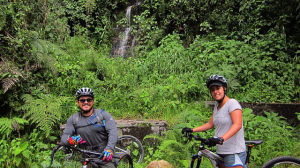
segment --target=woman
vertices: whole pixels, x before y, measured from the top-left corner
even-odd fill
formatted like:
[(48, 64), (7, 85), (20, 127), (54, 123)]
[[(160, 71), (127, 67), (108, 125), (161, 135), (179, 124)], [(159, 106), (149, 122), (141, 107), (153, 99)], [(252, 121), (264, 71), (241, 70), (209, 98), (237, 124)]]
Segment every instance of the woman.
[(215, 136), (209, 139), (209, 143), (212, 145), (217, 145), (217, 153), (224, 158), (224, 165), (220, 165), (221, 168), (228, 167), (241, 168), (245, 167), (246, 155), (246, 147), (244, 137), (243, 123), (242, 116), (242, 108), (238, 101), (234, 99), (229, 98), (226, 94), (227, 90), (227, 80), (223, 76), (217, 75), (212, 75), (206, 82), (207, 87), (210, 91), (211, 96), (216, 102), (213, 112), (212, 116), (208, 122), (198, 127), (192, 129), (187, 127), (182, 129), (182, 133), (187, 132), (200, 132), (205, 131), (211, 129), (215, 126)]

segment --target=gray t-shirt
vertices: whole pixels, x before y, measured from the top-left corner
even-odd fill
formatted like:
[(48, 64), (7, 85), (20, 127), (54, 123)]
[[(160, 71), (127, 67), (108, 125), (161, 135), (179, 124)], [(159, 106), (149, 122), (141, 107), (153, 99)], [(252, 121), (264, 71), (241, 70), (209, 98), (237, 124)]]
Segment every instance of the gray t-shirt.
[[(213, 121), (215, 129), (215, 136), (217, 137), (221, 137), (229, 130), (232, 125), (232, 120), (230, 114), (233, 111), (238, 109), (242, 110), (242, 108), (238, 101), (234, 99), (229, 99), (223, 106), (222, 108), (218, 110), (217, 107), (218, 107), (218, 103), (215, 105), (213, 115)], [(244, 137), (244, 128), (242, 125), (242, 128), (234, 135), (223, 143), (223, 145), (217, 145), (217, 153), (220, 154), (231, 154), (238, 153), (246, 151), (246, 149)]]
[(94, 109), (93, 114), (88, 117), (83, 116), (80, 112), (74, 114), (68, 119), (67, 124), (62, 136), (61, 141), (62, 144), (67, 145), (69, 144), (68, 140), (70, 136), (76, 135), (80, 135), (86, 143), (79, 146), (84, 147), (91, 147), (91, 149), (97, 149), (97, 151), (101, 152), (105, 149), (109, 149), (113, 151), (117, 141), (118, 133), (116, 125), (114, 120), (110, 114), (104, 110)]

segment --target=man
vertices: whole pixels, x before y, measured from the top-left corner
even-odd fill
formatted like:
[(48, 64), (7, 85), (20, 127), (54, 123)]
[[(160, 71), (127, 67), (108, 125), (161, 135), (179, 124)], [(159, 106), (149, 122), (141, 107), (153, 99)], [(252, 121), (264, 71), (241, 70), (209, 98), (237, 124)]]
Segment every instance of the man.
[(94, 151), (99, 152), (103, 152), (104, 154), (103, 160), (105, 161), (105, 164), (97, 166), (103, 168), (115, 168), (115, 164), (111, 162), (115, 146), (118, 138), (118, 134), (115, 122), (111, 115), (107, 112), (103, 110), (96, 109), (93, 107), (94, 103), (94, 92), (89, 88), (84, 87), (80, 89), (76, 92), (77, 104), (80, 109), (80, 111), (74, 114), (68, 119), (67, 124), (62, 136), (61, 140), (61, 144), (66, 145), (77, 145), (85, 149)]

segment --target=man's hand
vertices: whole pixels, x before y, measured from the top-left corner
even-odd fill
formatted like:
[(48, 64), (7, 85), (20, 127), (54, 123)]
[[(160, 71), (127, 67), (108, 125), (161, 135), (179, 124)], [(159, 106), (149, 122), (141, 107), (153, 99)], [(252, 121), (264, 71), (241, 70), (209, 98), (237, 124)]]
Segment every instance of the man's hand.
[(183, 133), (181, 134), (188, 133), (192, 133), (193, 131), (194, 130), (188, 127), (184, 127), (181, 132)]
[(86, 143), (86, 141), (82, 141), (84, 140), (80, 137), (82, 136), (73, 136), (69, 138), (69, 144), (73, 146), (76, 145)]
[(112, 159), (113, 152), (109, 149), (105, 149), (103, 153), (104, 155), (102, 160), (108, 162), (110, 162)]
[(211, 137), (213, 138), (208, 138), (208, 146), (216, 146), (214, 145), (218, 144), (222, 145), (224, 141), (225, 140), (221, 137)]

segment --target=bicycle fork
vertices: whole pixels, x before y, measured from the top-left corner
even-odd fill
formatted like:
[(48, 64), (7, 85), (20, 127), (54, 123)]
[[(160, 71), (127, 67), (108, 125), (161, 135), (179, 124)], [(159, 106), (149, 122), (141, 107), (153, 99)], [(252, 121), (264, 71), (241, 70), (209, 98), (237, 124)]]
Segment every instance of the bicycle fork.
[(208, 150), (204, 149), (197, 152), (199, 153), (197, 155), (193, 155), (192, 158), (191, 165), (190, 163), (190, 168), (193, 168), (196, 158), (197, 160), (198, 158), (196, 168), (199, 168), (202, 161), (202, 158), (203, 156), (209, 159), (214, 168), (219, 168), (219, 164), (223, 162), (223, 158), (222, 158), (218, 155)]
[(202, 156), (198, 155), (193, 155), (192, 158), (190, 166), (190, 168), (194, 168), (194, 164), (196, 159), (198, 159), (197, 162), (196, 168), (199, 168), (202, 160)]

